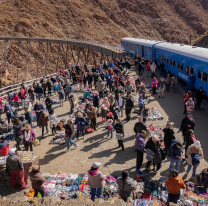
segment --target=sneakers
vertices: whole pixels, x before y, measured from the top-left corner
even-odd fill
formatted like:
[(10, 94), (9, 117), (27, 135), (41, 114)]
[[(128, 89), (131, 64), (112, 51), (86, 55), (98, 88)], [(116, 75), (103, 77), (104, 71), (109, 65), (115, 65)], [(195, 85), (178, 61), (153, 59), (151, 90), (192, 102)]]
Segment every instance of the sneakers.
[(138, 169), (136, 169), (136, 172), (141, 175), (142, 175), (142, 172)]
[(75, 149), (80, 145), (76, 145), (74, 149)]
[(65, 150), (66, 153), (70, 151), (70, 149), (68, 150), (69, 149)]

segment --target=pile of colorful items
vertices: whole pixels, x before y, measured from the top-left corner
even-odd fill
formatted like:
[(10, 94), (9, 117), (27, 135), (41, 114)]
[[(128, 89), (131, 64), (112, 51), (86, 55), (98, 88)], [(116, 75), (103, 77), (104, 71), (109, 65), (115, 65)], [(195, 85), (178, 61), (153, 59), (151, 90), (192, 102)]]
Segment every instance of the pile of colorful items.
[(157, 109), (158, 108), (152, 107), (154, 108), (149, 108), (148, 111), (147, 121), (159, 120), (163, 119), (162, 115), (160, 113)]

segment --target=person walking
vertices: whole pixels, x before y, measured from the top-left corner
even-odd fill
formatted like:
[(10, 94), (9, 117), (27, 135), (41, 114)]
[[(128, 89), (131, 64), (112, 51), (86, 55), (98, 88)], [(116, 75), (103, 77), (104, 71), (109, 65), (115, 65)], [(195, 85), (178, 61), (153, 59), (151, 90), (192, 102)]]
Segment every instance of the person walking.
[(181, 163), (181, 159), (185, 158), (184, 157), (184, 152), (182, 143), (177, 140), (173, 141), (173, 142), (170, 147), (170, 162), (169, 171), (171, 174), (174, 169), (174, 166), (176, 171), (179, 171), (179, 168)]
[(180, 198), (180, 190), (182, 189), (186, 189), (186, 186), (183, 181), (180, 177), (178, 171), (173, 170), (169, 176), (165, 181), (165, 185), (167, 186), (168, 193), (167, 206), (171, 205), (168, 203), (173, 203), (177, 204), (177, 203)]
[(11, 185), (14, 190), (16, 188), (17, 178), (17, 176), (19, 180), (21, 185), (21, 189), (25, 189), (27, 186), (27, 185), (24, 180), (24, 168), (23, 163), (20, 158), (20, 157), (15, 154), (16, 148), (11, 148), (9, 151), (9, 155), (6, 160), (6, 165), (9, 171), (10, 171), (12, 183)]
[(122, 171), (122, 177), (118, 177), (116, 181), (116, 182), (118, 186), (118, 194), (120, 195), (121, 199), (122, 199), (126, 202), (129, 197), (131, 197), (134, 201), (136, 198), (136, 194), (135, 194), (137, 186), (136, 188), (136, 186), (133, 179), (129, 177), (129, 172), (127, 170), (123, 170), (125, 171)]
[(60, 107), (63, 107), (64, 99), (64, 93), (63, 88), (60, 88), (58, 93), (59, 95), (59, 99)]
[(171, 79), (172, 81), (170, 74), (168, 74), (166, 78), (166, 88), (169, 93), (169, 88), (171, 84)]
[(139, 106), (139, 114), (141, 117), (142, 111), (143, 110), (145, 106), (143, 96), (142, 94), (139, 94), (138, 102)]
[(152, 92), (153, 95), (157, 93), (156, 92), (158, 81), (155, 76), (154, 78), (153, 76), (152, 82), (151, 80), (152, 90), (153, 94)]
[(37, 197), (38, 195), (38, 193), (40, 193), (42, 198), (45, 197), (45, 190), (43, 186), (43, 183), (46, 181), (44, 177), (41, 175), (40, 171), (40, 167), (39, 165), (35, 165), (32, 167), (32, 171), (29, 174), (30, 182), (31, 180), (32, 188), (33, 188), (35, 193), (34, 192), (34, 197)]
[(124, 131), (124, 127), (122, 123), (121, 124), (121, 119), (117, 119), (114, 128), (116, 131), (116, 137), (118, 141), (118, 146), (119, 144), (118, 148), (119, 148), (121, 147), (124, 152), (124, 150), (123, 139), (125, 135)]
[(91, 187), (91, 200), (94, 201), (95, 197), (96, 194), (97, 198), (101, 198), (102, 196), (102, 188), (104, 187), (105, 183), (105, 176), (101, 173), (103, 172), (99, 171), (99, 167), (101, 166), (101, 163), (97, 162), (94, 162), (91, 168), (88, 172), (88, 180), (87, 184)]
[(135, 143), (135, 145), (137, 152), (137, 157), (136, 172), (140, 174), (141, 175), (142, 173), (140, 169), (143, 162), (143, 156), (146, 151), (145, 147), (145, 143), (146, 131), (144, 130), (143, 129), (139, 135), (137, 135)]
[[(165, 125), (167, 126), (163, 129), (164, 134), (164, 138), (165, 150), (165, 154), (170, 156), (170, 147), (172, 143), (173, 140), (175, 140), (175, 136), (174, 134), (176, 133), (174, 133), (172, 124), (169, 122)], [(168, 153), (169, 151), (169, 155)]]
[(71, 120), (67, 120), (67, 122), (64, 126), (65, 131), (66, 139), (67, 148), (65, 152), (69, 152), (70, 151), (70, 147), (72, 143), (75, 147), (75, 150), (78, 146), (80, 145), (78, 145), (72, 140), (74, 132), (74, 126)]
[(148, 64), (146, 66), (147, 73), (147, 77), (149, 77), (150, 73), (150, 71), (151, 65), (149, 61)]
[(47, 95), (46, 98), (45, 102), (46, 106), (47, 109), (50, 114), (51, 109), (52, 111), (53, 100), (49, 97), (51, 96)]
[(92, 127), (95, 132), (96, 130), (97, 122), (96, 124), (97, 118), (97, 109), (93, 106), (91, 104), (90, 109), (89, 111), (88, 109), (89, 115), (90, 113), (91, 127)]
[[(185, 141), (185, 154), (186, 154), (188, 147), (196, 142), (196, 137), (194, 135), (194, 130), (190, 129), (186, 132)], [(187, 158), (187, 155), (186, 156)]]
[(126, 120), (129, 121), (130, 121), (130, 117), (132, 109), (134, 106), (134, 104), (131, 98), (133, 96), (129, 95), (128, 94), (128, 99), (126, 101), (126, 107), (125, 105), (126, 111)]
[(42, 140), (44, 137), (44, 127), (46, 127), (46, 129), (47, 133), (46, 134), (49, 132), (48, 128), (48, 124), (49, 118), (46, 113), (46, 111), (43, 111), (40, 117), (40, 124), (42, 128)]
[(121, 115), (122, 118), (123, 116), (123, 112), (124, 100), (120, 93), (118, 93), (118, 102), (119, 108)]
[(56, 135), (57, 131), (56, 133), (56, 129), (58, 122), (57, 115), (55, 113), (54, 109), (52, 109), (49, 114), (50, 126), (52, 133), (53, 136), (55, 132)]
[(197, 102), (195, 108), (195, 110), (201, 110), (200, 106), (201, 106), (202, 101), (206, 98), (206, 93), (203, 89), (203, 87), (199, 87), (201, 88), (196, 92), (196, 98)]
[(187, 159), (188, 166), (186, 172), (182, 178), (185, 179), (187, 178), (190, 171), (193, 166), (193, 170), (192, 175), (190, 179), (187, 181), (193, 182), (194, 178), (196, 174), (197, 167), (198, 167), (200, 163), (200, 162), (199, 158), (200, 159), (204, 157), (202, 148), (201, 147), (200, 141), (196, 141), (195, 143), (189, 146), (187, 151), (186, 154), (188, 157), (188, 161)]
[(8, 124), (10, 124), (11, 120), (11, 119), (13, 116), (13, 112), (11, 107), (7, 101), (4, 108), (4, 112), (6, 113), (7, 121), (8, 119)]
[(25, 112), (25, 120), (27, 120), (31, 127), (32, 128), (33, 127), (32, 123), (33, 119), (33, 115), (32, 114), (31, 109), (30, 109), (27, 107), (24, 108)]
[(77, 124), (77, 140), (79, 140), (79, 133), (81, 133), (82, 131), (83, 137), (83, 141), (84, 139), (84, 135), (85, 135), (84, 131), (84, 127), (86, 120), (83, 116), (83, 115), (80, 111), (79, 113), (78, 111), (77, 116), (75, 120), (75, 124)]
[(25, 126), (19, 130), (18, 133), (19, 135), (23, 135), (23, 143), (26, 151), (28, 151), (28, 150), (30, 146), (30, 151), (33, 151), (33, 142), (36, 138), (35, 132), (34, 131), (31, 127), (30, 124), (25, 124), (27, 125), (23, 125)]

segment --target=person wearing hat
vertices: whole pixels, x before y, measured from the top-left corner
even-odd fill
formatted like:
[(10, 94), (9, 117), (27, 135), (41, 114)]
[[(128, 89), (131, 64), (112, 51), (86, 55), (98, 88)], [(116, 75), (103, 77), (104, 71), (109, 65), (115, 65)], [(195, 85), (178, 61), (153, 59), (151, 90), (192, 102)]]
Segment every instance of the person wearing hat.
[(186, 172), (182, 178), (182, 179), (186, 179), (187, 178), (190, 171), (193, 165), (193, 170), (192, 175), (190, 179), (187, 181), (193, 182), (194, 178), (196, 174), (197, 167), (199, 166), (200, 162), (199, 158), (200, 159), (202, 159), (204, 157), (203, 150), (201, 147), (200, 141), (196, 141), (195, 143), (189, 146), (187, 151), (186, 154), (188, 157), (188, 161), (187, 159), (188, 166)]
[(195, 104), (194, 103), (193, 98), (189, 98), (187, 102), (185, 104), (187, 108), (187, 112), (192, 113), (194, 108), (195, 108)]
[(189, 98), (193, 98), (192, 94), (189, 90), (186, 95), (185, 93), (183, 96), (184, 106), (184, 113), (182, 114), (186, 114), (187, 110), (186, 102), (187, 102)]
[(40, 167), (39, 165), (35, 165), (32, 167), (32, 171), (29, 174), (30, 182), (31, 180), (32, 188), (33, 188), (35, 192), (34, 197), (37, 197), (38, 193), (40, 193), (42, 197), (42, 199), (45, 195), (45, 191), (43, 185), (44, 182), (46, 181), (44, 177), (41, 175), (40, 171)]
[(103, 172), (99, 171), (99, 167), (101, 166), (101, 163), (97, 162), (94, 162), (91, 168), (88, 172), (88, 180), (87, 184), (91, 187), (91, 199), (93, 202), (95, 198), (95, 194), (98, 198), (101, 198), (102, 191), (102, 187), (106, 186), (105, 185), (105, 176), (101, 173)]
[(21, 189), (25, 189), (27, 186), (24, 180), (24, 169), (23, 164), (20, 158), (20, 157), (15, 154), (16, 148), (13, 148), (9, 149), (9, 156), (7, 157), (6, 162), (7, 171), (10, 171), (12, 181), (12, 185), (11, 185), (13, 189), (16, 187), (16, 178), (18, 177), (19, 180), (21, 184)]
[[(157, 172), (161, 167), (162, 159), (163, 161), (162, 157), (161, 150), (160, 152), (161, 146), (160, 141), (157, 135), (152, 135), (154, 136), (150, 137), (146, 143), (145, 147), (147, 156), (146, 157), (148, 161), (146, 165), (146, 167), (145, 171), (148, 172), (148, 169), (151, 163), (152, 162), (153, 162), (154, 170), (154, 172)], [(148, 157), (148, 153), (149, 155), (148, 151), (152, 152), (152, 155), (149, 156), (149, 160)], [(159, 154), (159, 155), (157, 154), (158, 152)]]

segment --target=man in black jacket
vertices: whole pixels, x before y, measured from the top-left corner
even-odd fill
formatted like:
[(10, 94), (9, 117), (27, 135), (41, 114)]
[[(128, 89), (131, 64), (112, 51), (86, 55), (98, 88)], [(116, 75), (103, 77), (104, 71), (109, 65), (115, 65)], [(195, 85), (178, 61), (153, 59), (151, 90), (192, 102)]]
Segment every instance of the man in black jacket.
[(200, 111), (201, 108), (200, 107), (202, 102), (206, 97), (206, 93), (203, 89), (203, 87), (199, 87), (201, 88), (196, 92), (196, 95), (197, 103), (195, 107), (196, 111), (198, 108)]
[(92, 88), (92, 82), (93, 78), (90, 72), (87, 77), (88, 85), (89, 86)]
[(45, 101), (46, 107), (49, 113), (51, 111), (53, 103), (53, 100), (48, 96), (47, 96)]
[(37, 87), (36, 87), (34, 92), (38, 94), (38, 99), (40, 102), (40, 97), (42, 96), (44, 102), (44, 97), (43, 92), (44, 94), (43, 88), (38, 84), (37, 83)]
[(134, 104), (132, 100), (131, 99), (131, 95), (128, 95), (128, 99), (126, 101), (126, 120), (129, 121), (130, 121), (130, 117), (131, 111), (134, 106)]
[(142, 118), (140, 115), (138, 119), (140, 120), (135, 124), (134, 129), (134, 131), (136, 135), (140, 134), (142, 130), (148, 131), (147, 130), (147, 126), (142, 122)]
[(38, 101), (36, 101), (36, 104), (34, 106), (34, 110), (36, 114), (37, 122), (37, 126), (39, 124), (39, 120), (42, 113), (43, 110), (44, 112), (44, 108), (43, 104), (42, 104)]

